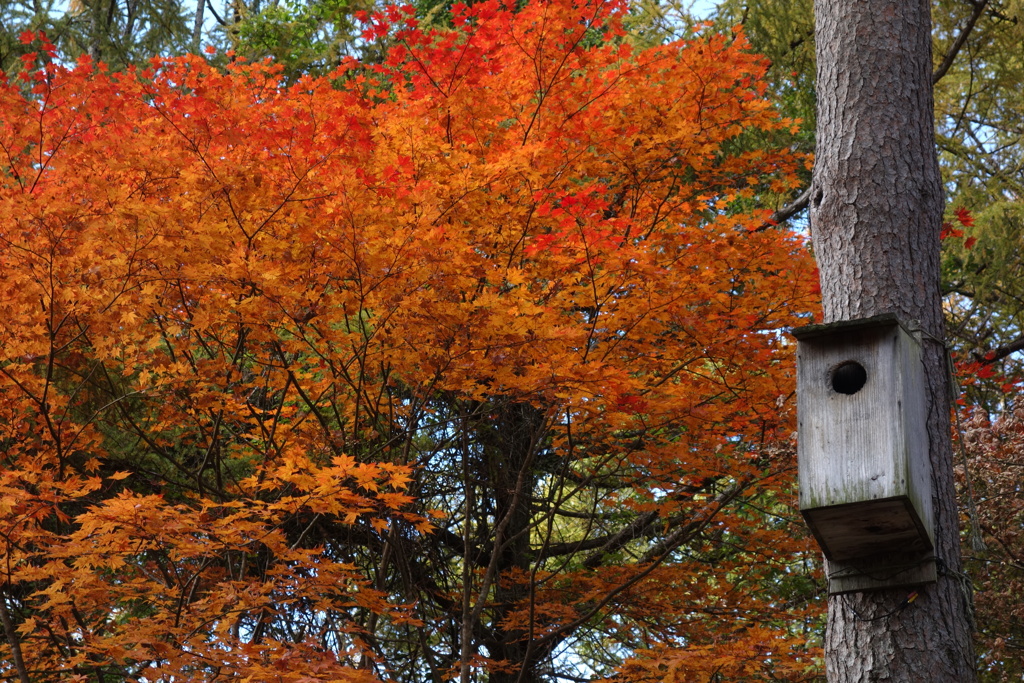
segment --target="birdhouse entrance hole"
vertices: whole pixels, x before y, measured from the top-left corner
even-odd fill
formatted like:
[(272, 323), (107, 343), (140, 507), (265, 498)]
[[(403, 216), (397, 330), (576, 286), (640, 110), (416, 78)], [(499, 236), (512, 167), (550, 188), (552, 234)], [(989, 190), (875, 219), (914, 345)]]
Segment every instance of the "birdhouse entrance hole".
[(852, 395), (857, 393), (866, 384), (867, 378), (867, 373), (864, 367), (855, 361), (847, 361), (836, 367), (831, 376), (831, 382), (833, 390), (840, 394)]

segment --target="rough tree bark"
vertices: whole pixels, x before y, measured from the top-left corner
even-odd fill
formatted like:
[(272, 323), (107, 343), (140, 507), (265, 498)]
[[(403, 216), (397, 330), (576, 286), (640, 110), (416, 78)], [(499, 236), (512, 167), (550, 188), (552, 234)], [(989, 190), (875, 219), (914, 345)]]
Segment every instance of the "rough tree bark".
[(811, 225), (813, 244), (820, 271), (825, 322), (890, 313), (921, 322), (927, 378), (928, 422), (936, 529), (939, 583), (922, 588), (918, 600), (900, 610), (908, 590), (892, 590), (830, 597), (826, 641), (826, 663), (829, 682), (930, 680), (935, 682), (966, 683), (976, 680), (969, 593), (963, 580), (949, 426), (950, 410), (939, 280), (939, 236), (943, 207), (942, 189), (934, 142), (931, 76), (930, 9), (928, 0), (818, 0), (815, 4), (817, 56), (818, 110), (816, 166), (811, 196)]

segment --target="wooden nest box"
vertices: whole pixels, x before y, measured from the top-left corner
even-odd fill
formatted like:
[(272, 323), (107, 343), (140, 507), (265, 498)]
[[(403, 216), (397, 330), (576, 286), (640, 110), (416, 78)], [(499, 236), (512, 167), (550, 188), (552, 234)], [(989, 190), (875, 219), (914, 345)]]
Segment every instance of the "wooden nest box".
[[(934, 542), (928, 433), (926, 428), (925, 381), (919, 341), (894, 314), (807, 327), (792, 331), (797, 340), (799, 502), (802, 513), (831, 566), (872, 566), (863, 576), (906, 562), (908, 557), (930, 555)], [(845, 590), (865, 589), (864, 581), (854, 581)], [(927, 575), (922, 582), (911, 577), (901, 583), (927, 582)], [(886, 555), (902, 558), (897, 561), (885, 561)]]

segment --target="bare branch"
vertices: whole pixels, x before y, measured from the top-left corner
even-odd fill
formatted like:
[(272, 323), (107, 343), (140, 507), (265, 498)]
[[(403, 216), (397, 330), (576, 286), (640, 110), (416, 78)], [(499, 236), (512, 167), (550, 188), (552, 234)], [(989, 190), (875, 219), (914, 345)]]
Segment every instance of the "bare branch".
[(790, 203), (775, 212), (760, 226), (753, 231), (759, 232), (775, 226), (782, 222), (786, 221), (803, 211), (808, 206), (811, 193), (811, 188), (809, 185), (805, 190)]
[(1006, 344), (984, 353), (978, 352), (973, 353), (976, 360), (985, 365), (991, 365), (1014, 353), (1024, 350), (1024, 335)]
[(972, 4), (974, 8), (966, 24), (947, 51), (941, 63), (932, 76), (932, 84), (937, 83), (948, 71), (952, 65), (957, 55), (965, 43), (970, 33), (988, 4), (989, 0), (973, 0)]
[(23, 659), (20, 641), (6, 605), (6, 589), (0, 595), (0, 618), (14, 661), (15, 668), (18, 674), (18, 678), (21, 683), (30, 683), (30, 679)]

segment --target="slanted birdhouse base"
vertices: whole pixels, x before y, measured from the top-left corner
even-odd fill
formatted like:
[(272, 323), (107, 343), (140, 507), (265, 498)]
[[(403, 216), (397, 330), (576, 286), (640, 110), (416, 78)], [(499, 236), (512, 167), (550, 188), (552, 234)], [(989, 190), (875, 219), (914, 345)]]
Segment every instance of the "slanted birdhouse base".
[(826, 561), (826, 572), (829, 595), (900, 588), (908, 588), (936, 582), (937, 578), (937, 569), (934, 554), (930, 550), (921, 552), (897, 552), (885, 553), (862, 559), (843, 562), (837, 561)]
[(902, 496), (893, 498), (825, 507), (802, 511), (804, 517), (820, 546), (827, 549), (829, 559), (839, 561), (856, 560), (882, 551), (919, 552), (932, 550), (927, 533), (909, 498)]

